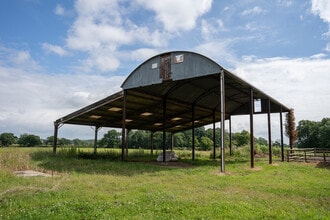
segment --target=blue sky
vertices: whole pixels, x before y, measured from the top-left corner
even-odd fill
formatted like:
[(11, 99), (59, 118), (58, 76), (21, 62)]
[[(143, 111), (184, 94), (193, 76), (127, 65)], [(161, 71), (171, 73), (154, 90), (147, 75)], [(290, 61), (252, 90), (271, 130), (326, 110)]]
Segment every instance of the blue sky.
[[(330, 117), (330, 75), (330, 0), (284, 0), (261, 1), (254, 0), (236, 1), (186, 0), (133, 0), (111, 1), (105, 0), (53, 1), (31, 0), (1, 0), (0, 6), (0, 133), (12, 132), (16, 135), (27, 133), (37, 134), (44, 138), (52, 135), (54, 120), (120, 90), (120, 85), (135, 67), (152, 56), (165, 51), (178, 50), (188, 50), (198, 52), (211, 58), (223, 66), (286, 105), (295, 109), (297, 122), (304, 119), (318, 121), (325, 117)], [(90, 128), (64, 126), (60, 130), (60, 136), (71, 138), (93, 138), (93, 133)], [(256, 135), (265, 136), (267, 132), (265, 124), (266, 116), (257, 116)], [(233, 120), (234, 132), (249, 128), (247, 118), (238, 118)], [(278, 115), (272, 115), (275, 121), (272, 125), (274, 130), (278, 130)]]

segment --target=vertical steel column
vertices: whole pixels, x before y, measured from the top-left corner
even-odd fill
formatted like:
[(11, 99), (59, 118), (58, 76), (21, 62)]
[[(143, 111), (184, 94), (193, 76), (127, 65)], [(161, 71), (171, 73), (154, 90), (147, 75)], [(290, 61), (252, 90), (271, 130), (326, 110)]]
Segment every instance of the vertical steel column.
[(250, 148), (251, 164), (251, 168), (254, 168), (254, 130), (253, 121), (254, 107), (254, 103), (253, 90), (251, 87), (250, 92)]
[(232, 155), (232, 137), (231, 122), (231, 114), (229, 117), (229, 141), (230, 155)]
[(220, 89), (221, 101), (220, 99), (221, 107), (221, 172), (224, 173), (225, 171), (225, 88), (224, 75), (224, 71), (222, 70), (220, 74)]
[(95, 131), (94, 140), (94, 154), (98, 153), (97, 152), (97, 139), (99, 127), (97, 126), (95, 126), (95, 130), (93, 131)]
[(216, 132), (215, 124), (216, 126), (215, 112), (215, 108), (213, 111), (213, 160), (217, 159), (216, 158), (216, 133), (215, 130)]
[(195, 158), (195, 115), (194, 104), (192, 107), (192, 160), (196, 159)]
[(163, 142), (162, 140), (163, 148), (163, 162), (166, 162), (166, 98), (163, 98)]
[(131, 130), (132, 129), (126, 129), (126, 136), (125, 145), (126, 153), (126, 157), (128, 157), (128, 150), (129, 138), (129, 134)]
[(171, 151), (173, 151), (174, 143), (174, 135), (175, 134), (171, 133)]
[(280, 130), (281, 146), (281, 158), (283, 162), (284, 160), (284, 151), (283, 136), (283, 126), (282, 111), (282, 107), (281, 105), (280, 112)]
[(271, 103), (269, 98), (268, 101), (268, 111), (267, 115), (268, 121), (268, 138), (269, 154), (269, 164), (272, 164), (272, 146), (271, 131), (271, 115), (270, 117), (271, 109)]
[(126, 97), (127, 93), (128, 92), (124, 91), (123, 98), (123, 110), (122, 127), (122, 153), (121, 158), (123, 162), (125, 158), (124, 153), (125, 155), (126, 135), (126, 126), (125, 128), (126, 122)]
[(154, 133), (155, 132), (151, 131), (150, 138), (150, 143), (151, 147), (150, 145), (151, 151), (151, 155), (153, 155), (153, 149), (154, 145), (153, 142), (153, 137)]
[(58, 133), (59, 124), (55, 122), (54, 123), (54, 132), (53, 147), (53, 153), (56, 154), (57, 145)]

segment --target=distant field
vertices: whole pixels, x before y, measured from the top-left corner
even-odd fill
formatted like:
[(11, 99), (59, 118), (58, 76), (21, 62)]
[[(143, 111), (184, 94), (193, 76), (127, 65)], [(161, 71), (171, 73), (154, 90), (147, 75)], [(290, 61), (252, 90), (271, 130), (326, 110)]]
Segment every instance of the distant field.
[[(99, 157), (92, 156), (92, 149), (86, 149), (79, 151), (75, 149), (59, 150), (57, 155), (52, 155), (52, 148), (0, 148), (0, 219), (330, 219), (330, 169), (315, 163), (309, 163), (281, 162), (275, 159), (273, 165), (268, 165), (268, 161), (258, 157), (254, 169), (250, 169), (249, 159), (238, 155), (226, 158), (226, 175), (220, 175), (220, 161), (211, 161), (209, 152), (196, 152), (197, 156), (195, 161), (190, 161), (190, 151), (177, 151), (181, 158), (178, 164), (170, 163), (163, 165), (154, 162), (158, 155), (151, 157), (148, 152), (142, 150), (130, 151), (128, 161), (122, 162), (118, 159), (120, 151), (112, 150), (99, 150)], [(13, 171), (30, 169), (45, 172), (55, 175), (52, 177), (18, 177), (14, 175)]]

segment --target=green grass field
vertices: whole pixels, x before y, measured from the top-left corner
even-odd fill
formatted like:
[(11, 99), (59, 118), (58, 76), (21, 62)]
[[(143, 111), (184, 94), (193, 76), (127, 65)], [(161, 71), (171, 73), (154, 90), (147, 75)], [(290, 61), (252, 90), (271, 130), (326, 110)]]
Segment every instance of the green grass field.
[[(248, 158), (226, 156), (226, 175), (220, 175), (220, 160), (214, 161), (209, 159), (210, 152), (197, 152), (196, 161), (190, 161), (189, 152), (179, 151), (181, 166), (160, 165), (150, 161), (151, 156), (141, 150), (131, 153), (129, 161), (123, 162), (118, 161), (118, 152), (101, 150), (98, 158), (90, 157), (92, 149), (86, 149), (82, 152), (75, 150), (59, 150), (58, 155), (53, 155), (50, 148), (0, 148), (0, 219), (330, 219), (330, 169), (315, 163), (293, 163), (281, 162), (275, 159), (273, 165), (269, 165), (266, 159), (258, 158), (255, 164), (255, 169), (249, 169), (250, 164)], [(18, 177), (14, 175), (14, 171), (28, 169), (51, 173), (54, 177)], [(154, 155), (153, 162), (158, 157)]]

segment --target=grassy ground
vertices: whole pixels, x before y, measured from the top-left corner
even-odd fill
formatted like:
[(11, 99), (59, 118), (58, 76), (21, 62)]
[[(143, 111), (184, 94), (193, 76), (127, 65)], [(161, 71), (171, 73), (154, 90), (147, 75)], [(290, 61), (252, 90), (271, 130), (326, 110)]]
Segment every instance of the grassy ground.
[[(330, 219), (330, 169), (318, 165), (314, 163), (291, 163), (275, 161), (273, 165), (269, 165), (267, 161), (262, 159), (257, 159), (254, 170), (249, 168), (250, 163), (247, 158), (237, 157), (227, 157), (226, 166), (227, 175), (220, 175), (220, 160), (214, 161), (208, 159), (209, 153), (197, 152), (197, 158), (193, 163), (189, 158), (189, 153), (182, 151), (178, 152), (183, 159), (179, 160), (187, 166), (160, 165), (145, 162), (151, 157), (141, 150), (131, 153), (130, 161), (122, 162), (118, 161), (118, 154), (114, 151), (101, 151), (99, 159), (92, 158), (91, 153), (74, 150), (61, 150), (55, 157), (49, 148), (0, 148), (0, 219)], [(16, 177), (12, 171), (31, 169), (55, 174), (54, 177)], [(135, 161), (139, 158), (140, 162)]]

